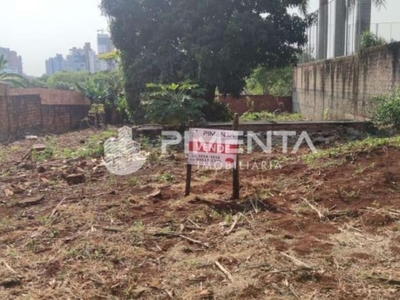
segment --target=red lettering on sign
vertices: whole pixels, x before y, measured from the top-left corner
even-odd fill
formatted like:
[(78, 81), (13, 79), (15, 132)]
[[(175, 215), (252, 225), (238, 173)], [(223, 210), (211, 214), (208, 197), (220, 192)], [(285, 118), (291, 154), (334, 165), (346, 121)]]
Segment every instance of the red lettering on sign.
[(238, 145), (236, 144), (230, 144), (212, 143), (202, 142), (193, 141), (189, 142), (189, 151), (192, 152), (207, 153), (228, 154), (237, 154)]

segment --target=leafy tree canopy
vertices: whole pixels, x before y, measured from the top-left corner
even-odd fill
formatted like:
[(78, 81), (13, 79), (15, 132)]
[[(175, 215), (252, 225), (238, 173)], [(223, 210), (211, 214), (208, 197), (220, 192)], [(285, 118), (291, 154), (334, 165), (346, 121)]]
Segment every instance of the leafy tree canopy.
[(76, 84), (79, 83), (85, 82), (89, 79), (90, 75), (90, 73), (81, 71), (83, 72), (59, 72), (52, 75), (47, 79), (47, 86), (50, 88), (68, 90), (72, 90), (76, 89)]
[(97, 72), (93, 74), (84, 71), (80, 72), (59, 72), (54, 74), (50, 76), (46, 75), (39, 77), (31, 79), (29, 85), (31, 87), (44, 87), (56, 89), (69, 90), (80, 90), (80, 86), (85, 88), (89, 82), (93, 82), (100, 83), (106, 86), (116, 86), (121, 84), (122, 80), (122, 76), (118, 70), (114, 70), (112, 71), (107, 71)]
[(258, 95), (265, 94), (263, 95), (283, 96), (287, 96), (291, 95), (292, 90), (293, 76), (293, 70), (291, 66), (286, 66), (288, 67), (267, 69), (264, 67), (260, 67), (256, 68), (246, 82), (245, 93), (249, 95)]
[(110, 24), (113, 41), (120, 51), (125, 75), (126, 89), (131, 107), (136, 110), (139, 106), (139, 97), (148, 82), (169, 83), (190, 80), (208, 89), (208, 98), (213, 99), (216, 87), (223, 94), (240, 94), (246, 83), (246, 79), (258, 65), (270, 68), (283, 66), (295, 62), (299, 47), (306, 42), (306, 28), (310, 21), (309, 17), (303, 18), (289, 13), (287, 9), (304, 4), (304, 0), (220, 0), (216, 1), (206, 0), (102, 0), (103, 13), (110, 18)]

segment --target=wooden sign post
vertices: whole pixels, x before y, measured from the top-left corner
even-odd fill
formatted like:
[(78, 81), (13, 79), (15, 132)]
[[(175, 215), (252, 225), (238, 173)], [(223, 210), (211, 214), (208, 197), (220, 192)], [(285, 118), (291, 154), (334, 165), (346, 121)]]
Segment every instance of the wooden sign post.
[(238, 130), (239, 126), (239, 119), (238, 114), (235, 114), (233, 125), (233, 130), (225, 130), (209, 129), (193, 128), (193, 121), (189, 121), (189, 141), (185, 141), (188, 147), (188, 160), (186, 168), (186, 178), (185, 197), (190, 194), (192, 171), (192, 165), (211, 167), (219, 169), (233, 169), (233, 192), (232, 197), (234, 200), (239, 199), (240, 184), (239, 181), (239, 134)]
[[(185, 196), (186, 196), (190, 195), (191, 181), (192, 169), (192, 165), (188, 162), (187, 161), (186, 172), (186, 181)], [(193, 120), (190, 120), (188, 125), (188, 129), (192, 128), (193, 126)]]
[[(233, 169), (233, 197), (232, 195), (233, 200), (239, 199), (240, 195), (240, 189), (239, 170), (240, 165), (239, 162), (239, 153), (237, 153), (236, 164), (236, 165)], [(237, 113), (236, 112), (234, 116), (233, 129), (234, 131), (238, 131), (239, 127), (239, 117)], [(239, 151), (239, 147), (238, 146), (237, 151)]]

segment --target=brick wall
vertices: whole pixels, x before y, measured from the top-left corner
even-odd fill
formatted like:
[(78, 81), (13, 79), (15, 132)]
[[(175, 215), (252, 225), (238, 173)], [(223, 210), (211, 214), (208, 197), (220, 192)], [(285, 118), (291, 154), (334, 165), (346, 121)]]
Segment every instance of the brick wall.
[(42, 105), (42, 129), (47, 132), (60, 133), (66, 132), (70, 130), (78, 129), (80, 121), (87, 116), (88, 111), (89, 107), (80, 105)]
[(4, 139), (7, 136), (8, 132), (8, 126), (7, 107), (6, 87), (6, 86), (2, 84), (0, 84), (0, 140)]
[(350, 119), (361, 120), (366, 120), (370, 118), (375, 106), (373, 98), (378, 95), (390, 93), (400, 82), (400, 43), (394, 43), (383, 46), (371, 48), (362, 51), (356, 55), (329, 60), (300, 65), (294, 71), (293, 104), (293, 111), (301, 113), (305, 118), (316, 120), (322, 120), (324, 115), (333, 120), (346, 120)]
[(36, 95), (40, 95), (42, 105), (90, 105), (90, 101), (84, 97), (81, 93), (74, 91), (61, 90), (41, 88), (28, 88), (24, 89), (9, 89), (8, 94), (12, 96), (19, 96), (35, 94)]
[(241, 96), (237, 98), (230, 96), (225, 97), (221, 96), (219, 97), (219, 101), (228, 105), (228, 106), (234, 113), (238, 113), (240, 115), (250, 110), (257, 112), (264, 111), (268, 111), (273, 112), (279, 109), (280, 111), (285, 112), (292, 112), (292, 97), (275, 97), (268, 95), (261, 95), (257, 96), (249, 95), (247, 96)]
[(18, 135), (18, 134), (31, 131), (32, 132), (40, 130), (41, 126), (41, 108), (40, 99), (39, 95), (25, 95), (23, 96), (9, 96), (7, 99), (7, 108), (8, 112), (9, 124), (8, 130), (10, 135)]
[(89, 109), (90, 102), (77, 92), (42, 89), (9, 89), (4, 85), (0, 84), (0, 141), (13, 137), (40, 132), (57, 133), (63, 133), (78, 128), (81, 120), (86, 117)]

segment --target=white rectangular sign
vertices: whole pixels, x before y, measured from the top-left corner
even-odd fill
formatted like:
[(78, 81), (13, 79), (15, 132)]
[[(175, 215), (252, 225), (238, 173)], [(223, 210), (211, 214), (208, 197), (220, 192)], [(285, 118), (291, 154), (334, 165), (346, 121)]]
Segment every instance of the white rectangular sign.
[(188, 163), (192, 165), (206, 166), (211, 168), (222, 169), (230, 169), (236, 167), (237, 158), (239, 146), (239, 131), (205, 129), (191, 128), (189, 130), (188, 159)]

